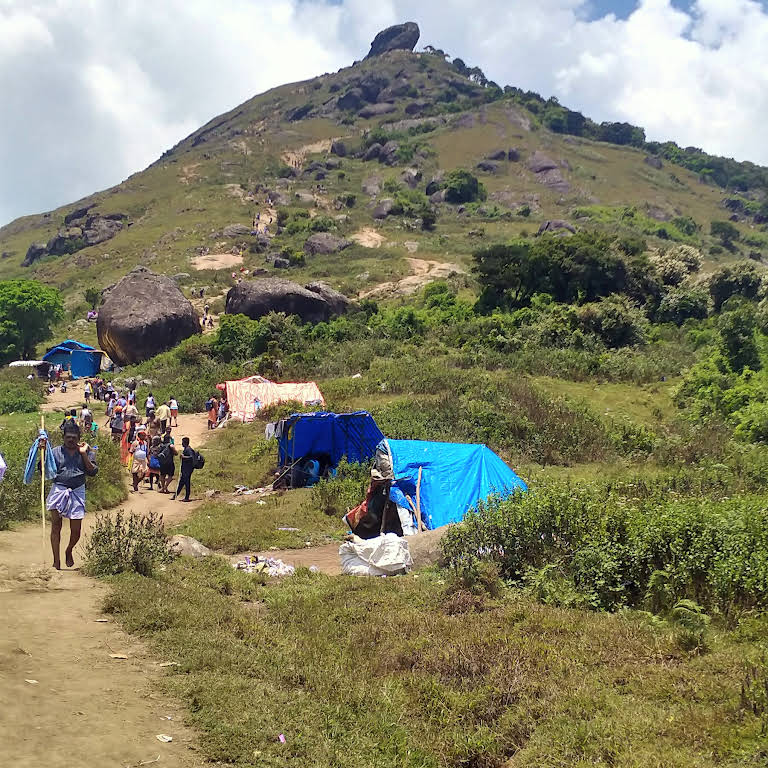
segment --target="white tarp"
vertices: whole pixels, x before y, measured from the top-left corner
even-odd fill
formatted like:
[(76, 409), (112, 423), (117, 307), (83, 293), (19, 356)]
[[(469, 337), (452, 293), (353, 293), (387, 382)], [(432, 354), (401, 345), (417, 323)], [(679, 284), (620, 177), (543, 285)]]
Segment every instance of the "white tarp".
[(392, 533), (388, 533), (372, 539), (363, 539), (357, 536), (353, 536), (352, 540), (344, 542), (339, 549), (339, 554), (343, 573), (347, 574), (365, 576), (384, 576), (402, 573), (410, 569), (413, 563), (408, 546), (407, 540)]
[(46, 364), (45, 361), (25, 360), (10, 362), (8, 367), (12, 368), (19, 367), (35, 367)]

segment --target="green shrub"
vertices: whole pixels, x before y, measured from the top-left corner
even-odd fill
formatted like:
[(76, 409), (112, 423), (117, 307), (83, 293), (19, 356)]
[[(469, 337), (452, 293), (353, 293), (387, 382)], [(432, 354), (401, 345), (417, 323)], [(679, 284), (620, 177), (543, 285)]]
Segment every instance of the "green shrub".
[(99, 515), (86, 545), (85, 572), (93, 576), (109, 576), (121, 573), (137, 573), (143, 576), (153, 576), (160, 566), (171, 562), (174, 557), (168, 546), (168, 542), (161, 516), (157, 516), (153, 512), (140, 516), (132, 513), (127, 519), (121, 511), (113, 517)]
[(29, 449), (36, 435), (36, 430), (19, 430), (3, 429), (0, 433), (0, 450), (7, 465), (7, 469), (4, 479), (0, 484), (0, 530), (6, 530), (12, 522), (40, 518), (40, 488), (38, 478), (31, 485), (24, 485), (22, 480)]
[(760, 495), (720, 501), (696, 498), (677, 500), (662, 483), (641, 496), (636, 487), (623, 488), (597, 483), (577, 486), (555, 486), (516, 496), (507, 500), (490, 499), (468, 515), (464, 522), (449, 529), (443, 540), (443, 552), (451, 565), (458, 566), (464, 559), (481, 558), (496, 563), (505, 579), (520, 582), (531, 568), (538, 569), (555, 562), (573, 589), (585, 595), (590, 605), (607, 610), (644, 604), (653, 573), (663, 571), (667, 573), (669, 602), (685, 599), (726, 612), (738, 607), (764, 607), (768, 602), (768, 512)]
[(445, 197), (447, 202), (458, 204), (472, 202), (476, 200), (485, 200), (487, 196), (484, 186), (479, 182), (478, 178), (468, 171), (461, 169), (457, 169), (448, 173), (443, 184), (445, 191)]
[(370, 465), (366, 464), (348, 463), (345, 458), (338, 465), (335, 476), (322, 480), (312, 487), (309, 502), (312, 508), (334, 517), (342, 517), (346, 511), (364, 501), (370, 480)]
[(21, 381), (0, 381), (0, 414), (23, 413), (35, 413), (43, 401), (43, 385), (36, 379), (30, 382), (25, 379)]

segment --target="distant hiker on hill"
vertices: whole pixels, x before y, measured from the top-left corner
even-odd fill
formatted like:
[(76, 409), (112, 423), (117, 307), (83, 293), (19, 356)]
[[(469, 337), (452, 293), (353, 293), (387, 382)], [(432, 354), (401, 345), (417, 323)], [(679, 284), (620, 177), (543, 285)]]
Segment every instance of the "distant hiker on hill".
[(190, 446), (190, 441), (188, 437), (182, 437), (182, 443), (181, 462), (180, 477), (176, 492), (172, 495), (172, 499), (176, 499), (181, 492), (182, 488), (185, 490), (185, 498), (180, 501), (188, 502), (190, 500), (191, 486), (191, 478), (194, 468), (195, 451)]
[(94, 477), (98, 471), (94, 454), (87, 443), (80, 442), (81, 430), (73, 419), (64, 424), (63, 445), (51, 449), (57, 472), (46, 502), (46, 508), (50, 512), (52, 526), (50, 538), (52, 548), (54, 568), (60, 569), (60, 538), (63, 518), (70, 519), (70, 540), (65, 552), (65, 562), (68, 567), (74, 566), (73, 549), (80, 538), (82, 520), (85, 514), (85, 487), (86, 477)]

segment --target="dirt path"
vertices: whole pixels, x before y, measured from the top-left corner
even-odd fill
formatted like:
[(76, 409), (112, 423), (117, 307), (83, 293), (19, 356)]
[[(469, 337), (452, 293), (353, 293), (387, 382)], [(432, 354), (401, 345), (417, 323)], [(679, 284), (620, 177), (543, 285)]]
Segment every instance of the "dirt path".
[[(0, 638), (0, 748), (2, 764), (22, 768), (76, 768), (137, 766), (160, 755), (159, 765), (186, 768), (205, 764), (195, 750), (195, 736), (182, 723), (184, 714), (178, 704), (158, 694), (154, 684), (163, 671), (160, 660), (150, 658), (141, 643), (121, 631), (111, 620), (104, 624), (99, 605), (108, 588), (74, 570), (55, 571), (49, 568), (50, 550), (46, 548), (44, 568), (40, 523), (0, 533), (0, 615), (4, 618)], [(122, 507), (127, 512), (160, 511), (169, 525), (184, 518), (196, 505), (170, 501), (170, 497), (146, 490), (132, 495)], [(177, 436), (189, 435), (193, 446), (204, 444), (207, 422), (203, 414), (180, 416)], [(77, 406), (83, 388), (78, 385), (65, 394), (57, 393), (46, 404), (45, 410)], [(173, 742), (165, 745), (156, 739), (157, 734), (171, 734)], [(87, 515), (83, 534), (89, 533), (95, 516)], [(75, 549), (76, 564), (82, 563), (82, 544)], [(128, 659), (113, 659), (110, 654), (126, 655)], [(68, 535), (65, 522), (62, 539)]]
[(360, 298), (412, 295), (429, 283), (438, 280), (445, 279), (455, 274), (464, 274), (465, 270), (460, 265), (452, 263), (446, 263), (410, 257), (406, 259), (412, 271), (411, 275), (397, 281), (383, 283), (367, 291), (360, 294)]
[(383, 235), (378, 232), (373, 228), (369, 227), (365, 227), (353, 234), (349, 238), (364, 247), (371, 248), (380, 248), (386, 239)]

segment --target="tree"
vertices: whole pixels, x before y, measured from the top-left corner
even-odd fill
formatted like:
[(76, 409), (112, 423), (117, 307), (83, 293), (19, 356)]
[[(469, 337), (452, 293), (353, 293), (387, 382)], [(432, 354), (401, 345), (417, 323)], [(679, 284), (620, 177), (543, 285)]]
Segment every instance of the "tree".
[(730, 266), (723, 266), (709, 278), (709, 289), (713, 302), (715, 312), (719, 312), (724, 303), (733, 296), (740, 296), (750, 300), (757, 298), (761, 285), (761, 274), (751, 262), (743, 262)]
[(90, 287), (85, 290), (85, 301), (89, 304), (94, 310), (102, 298), (102, 292), (98, 288)]
[(534, 294), (547, 292), (551, 289), (550, 274), (552, 264), (545, 251), (534, 251), (531, 243), (522, 240), (508, 245), (496, 245), (477, 251), (473, 256), (475, 263), (473, 269), (482, 287), (482, 291), (476, 306), (478, 311), (489, 312), (496, 308), (515, 309), (528, 305)]
[(7, 362), (16, 358), (29, 359), (34, 355), (36, 345), (52, 336), (51, 326), (63, 318), (63, 303), (58, 290), (33, 280), (9, 280), (0, 282), (0, 362)]
[(734, 246), (734, 242), (739, 240), (740, 234), (739, 230), (731, 223), (727, 221), (711, 221), (711, 235), (720, 239), (722, 246), (731, 251)]
[(725, 312), (721, 315), (719, 323), (720, 341), (720, 348), (730, 367), (735, 373), (740, 374), (747, 367), (753, 370), (759, 370), (761, 366), (759, 355), (755, 339), (756, 319), (753, 305), (743, 301), (735, 310)]
[(457, 169), (450, 172), (447, 176), (445, 182), (446, 201), (452, 203), (458, 204), (472, 202), (478, 199), (484, 199), (485, 195), (485, 189), (475, 176), (468, 171), (461, 169)]

